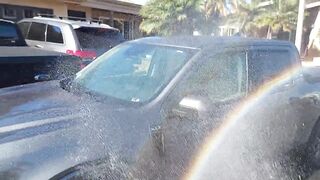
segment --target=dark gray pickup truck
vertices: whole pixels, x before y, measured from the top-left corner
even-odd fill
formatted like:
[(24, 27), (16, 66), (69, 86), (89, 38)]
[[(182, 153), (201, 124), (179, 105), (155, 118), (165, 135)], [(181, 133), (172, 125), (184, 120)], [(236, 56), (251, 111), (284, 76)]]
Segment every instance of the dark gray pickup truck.
[(0, 179), (160, 179), (257, 179), (297, 179), (306, 178), (320, 166), (320, 119), (320, 88), (316, 78), (302, 73), (298, 53), (294, 45), (288, 42), (237, 38), (189, 37), (179, 37), (163, 38), (152, 37), (123, 43), (103, 55), (77, 74), (74, 78), (0, 89)]
[(27, 45), (17, 25), (10, 21), (0, 20), (0, 88), (9, 86), (22, 84), (45, 80), (49, 80), (56, 79), (63, 76), (68, 76), (76, 73), (80, 68), (80, 61), (78, 58), (65, 54), (42, 50), (27, 46)]

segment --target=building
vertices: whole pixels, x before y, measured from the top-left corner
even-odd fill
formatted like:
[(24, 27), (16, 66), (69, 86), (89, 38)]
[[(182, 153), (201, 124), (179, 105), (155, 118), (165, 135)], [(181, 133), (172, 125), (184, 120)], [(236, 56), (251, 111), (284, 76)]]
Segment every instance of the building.
[(218, 35), (221, 36), (232, 36), (240, 32), (240, 30), (239, 26), (223, 25), (225, 26), (219, 26)]
[(305, 17), (304, 22), (304, 32), (302, 36), (302, 50), (301, 52), (302, 56), (305, 56), (305, 60), (313, 60), (316, 58), (320, 59), (320, 0), (306, 0), (305, 11), (309, 14)]
[(139, 30), (139, 26), (141, 22), (141, 19), (139, 15), (139, 12), (141, 8), (141, 4), (135, 4), (133, 1), (135, 0), (22, 0), (0, 0), (0, 18), (13, 21), (18, 21), (24, 18), (31, 18), (39, 14), (53, 14), (57, 16), (70, 17), (75, 17), (93, 19), (101, 20), (102, 22), (110, 25), (120, 30), (126, 39), (135, 39), (141, 36), (141, 32)]

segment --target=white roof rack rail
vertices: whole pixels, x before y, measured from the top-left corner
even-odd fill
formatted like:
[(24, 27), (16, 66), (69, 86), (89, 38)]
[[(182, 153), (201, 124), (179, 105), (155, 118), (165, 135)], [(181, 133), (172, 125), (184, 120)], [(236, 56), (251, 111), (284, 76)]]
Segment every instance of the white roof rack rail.
[(63, 17), (65, 16), (59, 16), (52, 14), (44, 14), (38, 13), (36, 17), (54, 18), (64, 20), (70, 20), (79, 21), (83, 21), (87, 22), (91, 24), (92, 23), (97, 23), (101, 24), (102, 22), (102, 21), (98, 19), (88, 18), (75, 17), (71, 16)]

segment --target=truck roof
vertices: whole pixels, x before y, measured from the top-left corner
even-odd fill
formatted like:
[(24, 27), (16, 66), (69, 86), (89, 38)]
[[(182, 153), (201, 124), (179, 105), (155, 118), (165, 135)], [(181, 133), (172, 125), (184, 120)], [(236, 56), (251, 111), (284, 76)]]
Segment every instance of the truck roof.
[(262, 46), (262, 45), (269, 46), (289, 46), (293, 48), (295, 48), (295, 47), (291, 42), (287, 41), (286, 41), (263, 39), (247, 38), (235, 36), (227, 37), (223, 37), (203, 36), (178, 36), (174, 37), (151, 37), (143, 38), (133, 41), (135, 42), (148, 43), (165, 45), (172, 46), (178, 46), (183, 47), (203, 49), (210, 46), (259, 46), (257, 45)]

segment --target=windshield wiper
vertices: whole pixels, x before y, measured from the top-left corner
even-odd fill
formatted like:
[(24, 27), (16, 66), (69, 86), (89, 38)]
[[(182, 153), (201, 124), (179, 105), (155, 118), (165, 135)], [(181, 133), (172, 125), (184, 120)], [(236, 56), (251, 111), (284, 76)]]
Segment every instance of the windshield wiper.
[(72, 92), (83, 93), (87, 94), (91, 96), (95, 94), (91, 94), (93, 93), (89, 91), (85, 88), (76, 82), (74, 81), (75, 77), (76, 76), (70, 76), (70, 77), (63, 79), (59, 82), (61, 88), (67, 91), (68, 92)]
[(59, 83), (61, 88), (69, 92), (71, 91), (71, 88), (74, 83), (73, 82), (73, 81), (75, 77), (76, 76), (72, 76), (61, 80)]

